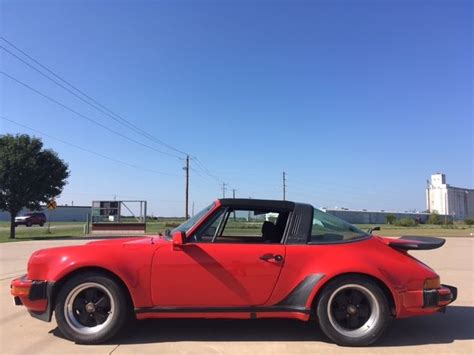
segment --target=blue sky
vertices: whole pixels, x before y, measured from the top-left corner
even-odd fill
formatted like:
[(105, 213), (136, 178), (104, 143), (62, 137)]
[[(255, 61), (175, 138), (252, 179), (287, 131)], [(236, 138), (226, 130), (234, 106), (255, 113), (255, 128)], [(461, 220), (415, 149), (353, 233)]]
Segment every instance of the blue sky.
[[(287, 199), (309, 202), (317, 206), (397, 210), (425, 209), (424, 186), (429, 175), (439, 171), (447, 173), (448, 184), (473, 187), (473, 133), (472, 5), (470, 1), (96, 1), (35, 1), (1, 0), (1, 35), (110, 109), (167, 143), (198, 158), (208, 171), (192, 159), (190, 196), (197, 209), (223, 194), (219, 181), (227, 182), (239, 197), (281, 198), (281, 171), (288, 173)], [(161, 215), (183, 215), (184, 190), (183, 161), (127, 141), (87, 121), (0, 75), (2, 116), (52, 136), (139, 167), (167, 174), (126, 166), (80, 150), (7, 121), (0, 119), (0, 133), (34, 133), (70, 164), (71, 176), (59, 202), (89, 205), (92, 199), (147, 198), (152, 212)], [(158, 149), (176, 153), (132, 132), (74, 97), (0, 49), (2, 70), (113, 130)]]

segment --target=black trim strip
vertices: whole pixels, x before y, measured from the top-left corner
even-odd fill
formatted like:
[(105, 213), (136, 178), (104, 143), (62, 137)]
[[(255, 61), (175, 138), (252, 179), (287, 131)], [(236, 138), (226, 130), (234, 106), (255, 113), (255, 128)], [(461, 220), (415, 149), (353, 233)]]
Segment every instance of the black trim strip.
[(309, 296), (315, 286), (324, 276), (324, 274), (310, 274), (303, 279), (284, 299), (275, 305), (271, 306), (237, 307), (151, 307), (135, 308), (135, 314), (146, 313), (251, 313), (251, 317), (253, 313), (277, 312), (293, 312), (307, 314), (311, 314), (311, 309), (306, 308), (306, 304)]
[(150, 307), (136, 308), (135, 311), (136, 314), (145, 313), (252, 313), (275, 312), (293, 312), (306, 314), (310, 314), (311, 310), (303, 307), (295, 307), (273, 306), (269, 306), (267, 307)]
[(305, 277), (285, 298), (276, 305), (279, 306), (284, 306), (301, 308), (305, 308), (307, 302), (310, 295), (312, 291), (316, 285), (324, 276), (324, 274), (311, 274)]

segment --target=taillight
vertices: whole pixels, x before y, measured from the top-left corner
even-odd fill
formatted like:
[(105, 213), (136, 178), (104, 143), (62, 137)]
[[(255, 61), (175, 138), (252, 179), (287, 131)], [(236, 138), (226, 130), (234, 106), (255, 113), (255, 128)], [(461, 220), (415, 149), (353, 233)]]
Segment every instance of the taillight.
[(434, 278), (426, 279), (424, 283), (424, 289), (436, 289), (440, 287), (440, 279), (441, 278), (438, 277)]

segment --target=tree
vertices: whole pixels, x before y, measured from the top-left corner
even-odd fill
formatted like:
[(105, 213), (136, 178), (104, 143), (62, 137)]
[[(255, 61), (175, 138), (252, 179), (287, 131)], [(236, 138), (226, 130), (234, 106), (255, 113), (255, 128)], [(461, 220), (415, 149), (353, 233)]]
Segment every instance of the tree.
[(393, 224), (396, 220), (397, 219), (395, 215), (393, 214), (389, 214), (385, 216), (385, 217), (387, 224)]
[(472, 226), (474, 225), (474, 218), (466, 218), (464, 221), (467, 225)]
[(440, 215), (436, 212), (435, 211), (431, 213), (427, 221), (428, 224), (432, 224), (439, 225), (443, 224), (443, 222)]
[(41, 203), (45, 203), (54, 197), (60, 194), (67, 181), (69, 175), (68, 166), (53, 150), (43, 149), (43, 144), (41, 140), (24, 134), (15, 136), (8, 134), (0, 136), (0, 209), (10, 212), (10, 238), (15, 238), (15, 218), (22, 208), (38, 209)]

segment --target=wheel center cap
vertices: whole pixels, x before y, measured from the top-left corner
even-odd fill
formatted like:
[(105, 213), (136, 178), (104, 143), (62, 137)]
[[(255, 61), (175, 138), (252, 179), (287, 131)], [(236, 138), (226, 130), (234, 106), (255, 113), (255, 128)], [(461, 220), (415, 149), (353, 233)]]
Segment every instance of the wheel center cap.
[(356, 313), (357, 312), (357, 308), (353, 305), (349, 305), (348, 307), (347, 305), (347, 312), (352, 315)]
[(95, 307), (94, 303), (90, 302), (86, 304), (85, 308), (88, 313), (92, 313), (95, 312)]

